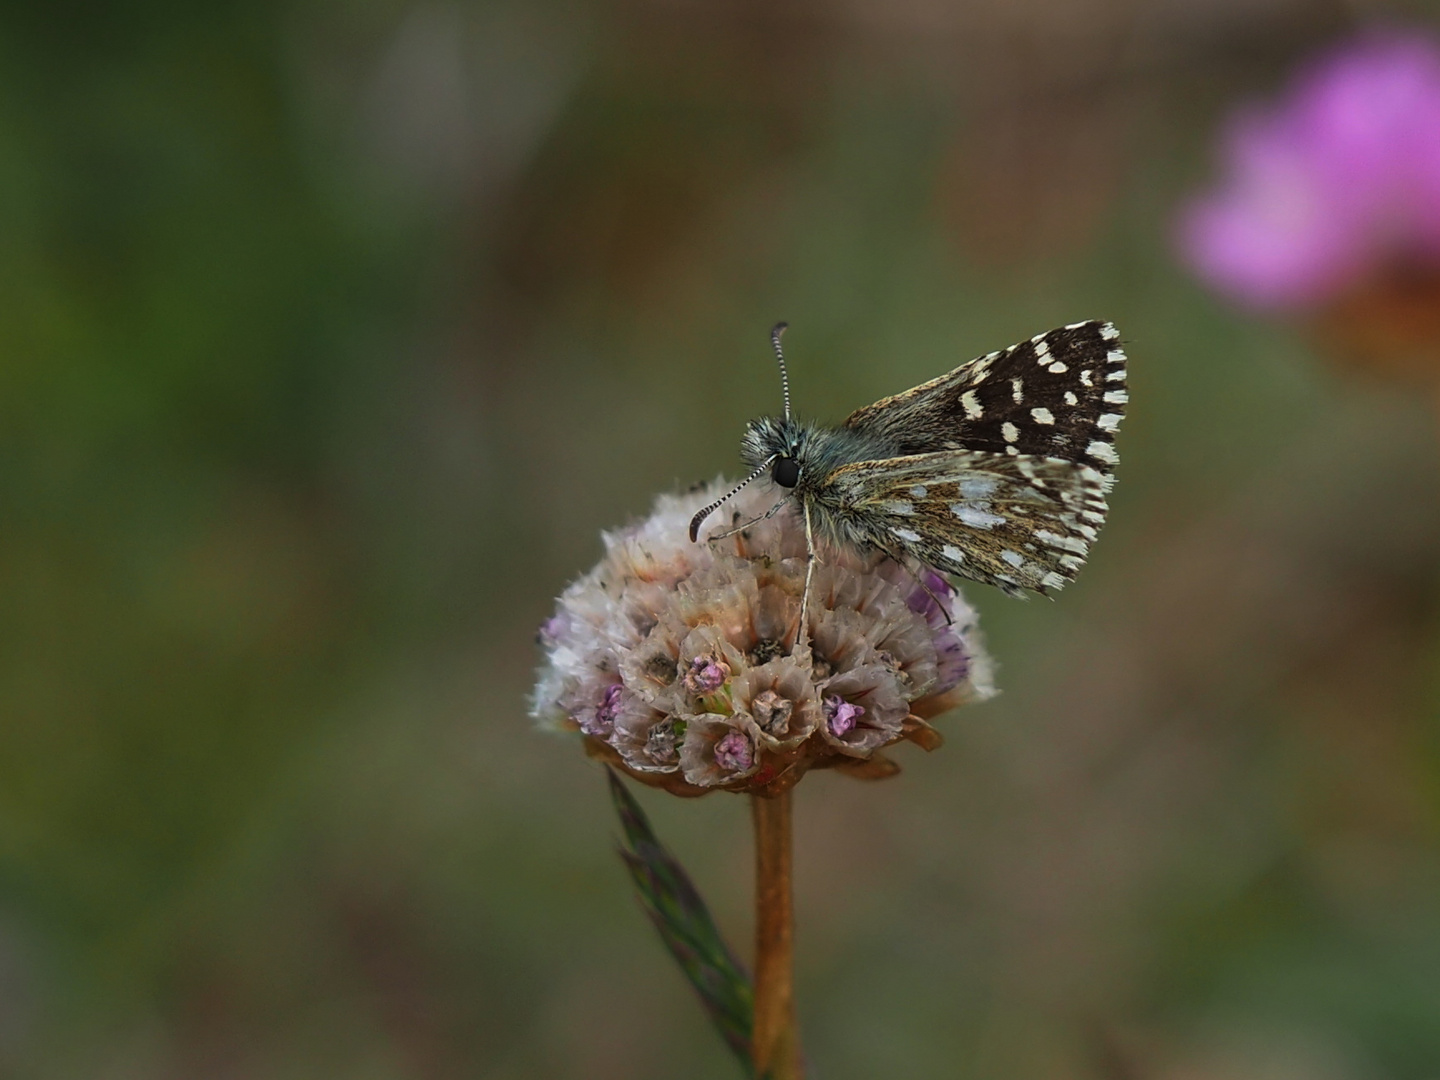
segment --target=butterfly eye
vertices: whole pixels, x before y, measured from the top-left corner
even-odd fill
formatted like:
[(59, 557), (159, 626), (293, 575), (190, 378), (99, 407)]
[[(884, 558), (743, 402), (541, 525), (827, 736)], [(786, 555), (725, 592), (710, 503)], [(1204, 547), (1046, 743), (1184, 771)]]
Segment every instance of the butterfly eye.
[(799, 464), (794, 458), (783, 456), (776, 460), (772, 470), (772, 480), (777, 484), (785, 488), (794, 488), (798, 482), (800, 471)]

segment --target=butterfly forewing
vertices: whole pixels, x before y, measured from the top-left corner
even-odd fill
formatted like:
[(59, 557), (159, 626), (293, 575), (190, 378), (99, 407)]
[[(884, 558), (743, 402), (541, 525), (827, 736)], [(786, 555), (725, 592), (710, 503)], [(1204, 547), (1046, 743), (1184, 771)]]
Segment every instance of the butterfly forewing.
[(847, 533), (894, 554), (1019, 595), (1025, 588), (1045, 593), (1065, 586), (1081, 569), (1108, 511), (1104, 494), (1113, 483), (1114, 439), (1127, 401), (1126, 360), (1112, 323), (1094, 321), (1071, 324), (974, 360), (937, 379), (854, 412), (844, 427), (890, 449), (890, 456), (837, 465), (810, 495), (823, 520), (830, 513)]
[(855, 521), (866, 521), (873, 546), (914, 559), (940, 570), (991, 585), (1018, 596), (1025, 588), (1045, 593), (1068, 585), (1082, 566), (1107, 512), (1104, 477), (1097, 469), (1058, 458), (964, 450), (946, 450), (926, 454), (846, 464), (833, 472), (826, 485)]
[(844, 422), (847, 428), (888, 440), (899, 454), (909, 455), (948, 450), (962, 450), (1063, 459), (1089, 465), (1107, 479), (1117, 458), (1113, 441), (1127, 401), (1125, 357), (1113, 324), (1090, 320), (1053, 330), (1004, 350), (982, 356), (934, 380), (856, 411)]

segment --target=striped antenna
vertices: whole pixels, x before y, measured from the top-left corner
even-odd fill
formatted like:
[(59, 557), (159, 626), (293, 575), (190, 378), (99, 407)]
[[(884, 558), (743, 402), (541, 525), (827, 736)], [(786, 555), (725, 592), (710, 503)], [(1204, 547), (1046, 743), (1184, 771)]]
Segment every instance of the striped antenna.
[(784, 416), (787, 421), (791, 418), (791, 403), (788, 373), (781, 345), (781, 337), (789, 324), (785, 322), (780, 322), (773, 327), (771, 333), (771, 340), (781, 372), (784, 404)]
[(713, 502), (701, 510), (693, 517), (689, 527), (689, 536), (692, 543), (697, 541), (700, 527), (706, 518), (724, 503), (737, 494), (750, 483), (764, 473), (774, 461), (776, 456), (772, 456), (760, 465), (733, 489), (721, 498)]

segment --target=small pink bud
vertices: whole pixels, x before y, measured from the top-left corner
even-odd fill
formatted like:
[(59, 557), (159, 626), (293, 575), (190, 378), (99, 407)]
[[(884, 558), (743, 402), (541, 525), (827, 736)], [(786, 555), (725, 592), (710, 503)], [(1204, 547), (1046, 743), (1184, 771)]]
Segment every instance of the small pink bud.
[(702, 696), (714, 693), (722, 686), (731, 673), (731, 667), (722, 659), (713, 655), (702, 655), (693, 659), (684, 678), (685, 688), (693, 695)]
[(597, 735), (606, 735), (612, 730), (615, 717), (618, 711), (618, 703), (623, 687), (619, 684), (612, 684), (605, 689), (600, 704), (595, 708), (592, 718), (581, 722), (581, 728), (586, 734)]
[(773, 736), (784, 737), (789, 731), (791, 717), (794, 710), (794, 703), (770, 688), (756, 695), (751, 705), (751, 712), (762, 730)]
[(720, 739), (715, 746), (714, 755), (716, 764), (727, 771), (740, 772), (748, 770), (754, 762), (754, 750), (750, 739), (742, 732), (732, 731)]
[(824, 698), (824, 712), (830, 732), (837, 737), (842, 737), (854, 728), (860, 716), (864, 715), (866, 711), (864, 707), (848, 702), (834, 695)]

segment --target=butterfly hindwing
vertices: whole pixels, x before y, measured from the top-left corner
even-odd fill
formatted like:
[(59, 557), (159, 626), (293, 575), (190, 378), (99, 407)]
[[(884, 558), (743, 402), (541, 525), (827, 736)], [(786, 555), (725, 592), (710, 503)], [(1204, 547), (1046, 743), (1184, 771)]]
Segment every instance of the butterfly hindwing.
[(1017, 596), (1026, 588), (1047, 594), (1073, 581), (1106, 518), (1105, 476), (1093, 467), (1057, 458), (962, 449), (846, 464), (831, 472), (815, 497), (821, 511), (840, 514), (875, 547), (903, 555), (941, 571), (993, 585)]
[(855, 411), (845, 422), (845, 428), (887, 440), (901, 456), (950, 450), (1061, 459), (1090, 466), (1109, 482), (1111, 468), (1117, 459), (1113, 440), (1128, 400), (1125, 357), (1113, 324), (1091, 320), (1055, 329), (1009, 348), (982, 356), (932, 381)]

